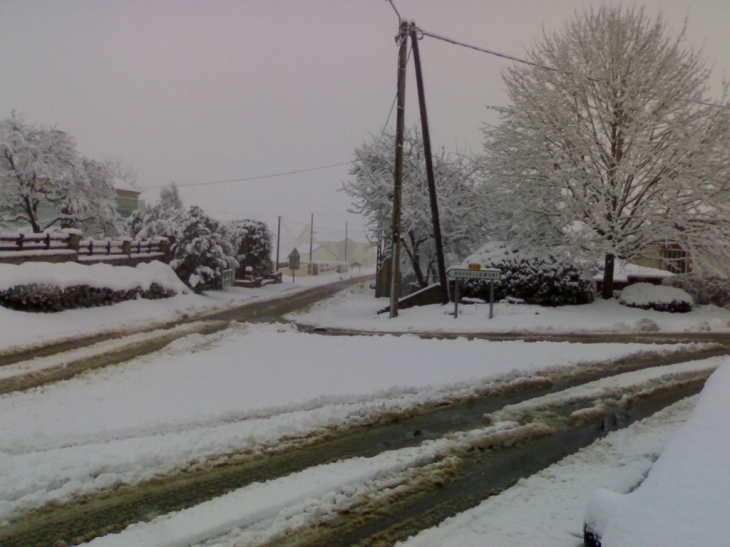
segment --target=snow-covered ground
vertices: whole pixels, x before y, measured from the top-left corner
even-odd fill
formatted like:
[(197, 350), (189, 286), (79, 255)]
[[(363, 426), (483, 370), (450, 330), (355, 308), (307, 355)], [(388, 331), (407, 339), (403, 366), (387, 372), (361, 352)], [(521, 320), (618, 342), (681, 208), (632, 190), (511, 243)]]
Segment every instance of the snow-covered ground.
[[(83, 282), (93, 286), (104, 286), (122, 290), (137, 286), (147, 287), (154, 281), (179, 292), (175, 297), (159, 300), (140, 299), (107, 307), (71, 310), (52, 314), (19, 312), (0, 307), (0, 354), (48, 342), (87, 336), (94, 333), (129, 333), (153, 325), (198, 316), (254, 301), (264, 300), (349, 278), (374, 273), (373, 269), (364, 269), (340, 276), (336, 274), (293, 278), (285, 275), (281, 284), (270, 284), (258, 289), (232, 288), (222, 291), (211, 291), (199, 296), (187, 290), (170, 268), (156, 261), (151, 265), (141, 264), (138, 268), (116, 267), (108, 265), (83, 266), (71, 263), (63, 264), (29, 263), (19, 266), (0, 264), (0, 291), (17, 284), (32, 283), (47, 283), (65, 287)], [(85, 272), (81, 277), (78, 268)]]
[(372, 299), (372, 291), (366, 296), (363, 288), (356, 286), (340, 293), (335, 297), (304, 314), (292, 314), (291, 318), (314, 325), (387, 332), (416, 332), (425, 331), (448, 332), (517, 332), (564, 333), (608, 332), (617, 333), (656, 332), (730, 332), (730, 310), (713, 306), (700, 306), (685, 314), (671, 314), (622, 306), (615, 300), (598, 300), (588, 305), (549, 308), (520, 304), (494, 303), (493, 318), (489, 320), (489, 303), (459, 305), (457, 318), (453, 316), (454, 304), (419, 307), (400, 310), (397, 318), (391, 319), (388, 313), (377, 313), (389, 304), (388, 299)]
[[(302, 436), (382, 412), (399, 412), (413, 405), (464, 395), (472, 390), (514, 382), (561, 366), (563, 371), (641, 351), (662, 351), (660, 347), (647, 345), (498, 342), (458, 340), (422, 340), (414, 336), (324, 337), (299, 333), (293, 325), (234, 325), (210, 337), (193, 334), (174, 342), (160, 352), (39, 389), (0, 396), (0, 519), (40, 504), (148, 478), (231, 450), (263, 450), (281, 445), (282, 439)], [(577, 546), (586, 500), (598, 486), (623, 493), (639, 482), (694, 404), (690, 400), (615, 434), (504, 492), (441, 527), (412, 538), (406, 545)], [(377, 491), (415, 468), (431, 465), (436, 455), (450, 450), (464, 439), (440, 439), (415, 448), (386, 452), (374, 458), (344, 461), (242, 489), (192, 509), (159, 518), (92, 542), (96, 545), (250, 545), (314, 518), (363, 492)], [(585, 306), (553, 309), (497, 304), (494, 319), (488, 319), (488, 305), (462, 306), (457, 320), (441, 305), (402, 311), (397, 320), (375, 312), (386, 305), (362, 283), (295, 319), (312, 324), (386, 331), (481, 331), (630, 332), (650, 330), (730, 332), (730, 311), (706, 306), (681, 315), (631, 309), (603, 301)], [(134, 301), (110, 307), (49, 314), (27, 314), (0, 309), (2, 349), (98, 331), (123, 331), (227, 306), (337, 279), (322, 275), (255, 290), (236, 289), (202, 296), (188, 294), (161, 301)], [(661, 381), (664, 375), (717, 367), (724, 359), (713, 359), (652, 372), (648, 371), (574, 389), (584, 390), (621, 389), (620, 381), (640, 385)], [(472, 434), (481, 436), (518, 426), (505, 420)]]

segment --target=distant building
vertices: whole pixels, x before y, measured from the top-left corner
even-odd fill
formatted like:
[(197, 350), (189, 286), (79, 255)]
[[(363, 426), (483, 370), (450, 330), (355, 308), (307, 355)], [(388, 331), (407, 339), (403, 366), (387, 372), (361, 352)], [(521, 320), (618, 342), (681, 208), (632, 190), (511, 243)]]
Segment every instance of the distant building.
[[(358, 242), (348, 238), (338, 241), (321, 241), (315, 235), (311, 240), (312, 246), (312, 262), (345, 262), (349, 264), (357, 263), (364, 267), (375, 267), (376, 254), (374, 245), (366, 242)], [(310, 228), (306, 227), (297, 238), (296, 247), (300, 254), (302, 262), (309, 262)]]
[(124, 188), (115, 188), (116, 196), (116, 209), (120, 216), (126, 218), (130, 216), (135, 210), (144, 208), (145, 204), (144, 201), (139, 199), (141, 191)]

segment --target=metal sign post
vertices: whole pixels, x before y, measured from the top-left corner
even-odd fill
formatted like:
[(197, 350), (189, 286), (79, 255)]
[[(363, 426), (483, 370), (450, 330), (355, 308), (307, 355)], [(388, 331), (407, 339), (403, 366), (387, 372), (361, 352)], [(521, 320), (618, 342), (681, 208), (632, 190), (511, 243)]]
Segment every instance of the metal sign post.
[(493, 318), (494, 282), (500, 279), (501, 275), (501, 270), (494, 268), (490, 268), (482, 269), (480, 264), (469, 264), (469, 269), (455, 268), (450, 268), (446, 273), (448, 278), (455, 280), (454, 309), (454, 318), (458, 317), (458, 304), (460, 297), (459, 291), (461, 279), (482, 279), (490, 281), (490, 308), (489, 319)]

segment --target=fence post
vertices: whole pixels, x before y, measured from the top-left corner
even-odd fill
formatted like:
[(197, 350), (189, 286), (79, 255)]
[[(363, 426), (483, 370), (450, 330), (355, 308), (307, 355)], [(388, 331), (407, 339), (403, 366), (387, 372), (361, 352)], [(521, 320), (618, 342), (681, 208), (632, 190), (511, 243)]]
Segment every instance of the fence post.
[(68, 247), (78, 253), (80, 244), (80, 234), (72, 233), (68, 235), (67, 243)]

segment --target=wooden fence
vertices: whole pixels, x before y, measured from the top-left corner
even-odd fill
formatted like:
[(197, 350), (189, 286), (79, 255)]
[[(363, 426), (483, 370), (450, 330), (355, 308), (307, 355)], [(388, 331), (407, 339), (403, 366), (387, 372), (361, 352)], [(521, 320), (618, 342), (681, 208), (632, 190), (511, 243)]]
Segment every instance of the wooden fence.
[(75, 230), (36, 234), (32, 233), (16, 233), (0, 232), (0, 262), (18, 264), (28, 261), (58, 262), (73, 261), (85, 263), (97, 263), (104, 262), (122, 265), (135, 265), (139, 263), (165, 259), (169, 243), (165, 237), (145, 240), (135, 240), (131, 238), (101, 239), (85, 239)]

